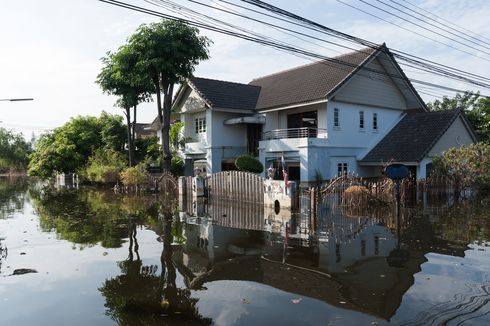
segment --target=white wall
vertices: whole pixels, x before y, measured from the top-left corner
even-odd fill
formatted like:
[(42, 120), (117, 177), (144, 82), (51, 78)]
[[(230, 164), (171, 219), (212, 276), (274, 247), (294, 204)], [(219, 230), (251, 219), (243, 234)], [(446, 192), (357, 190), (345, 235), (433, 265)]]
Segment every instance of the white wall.
[[(336, 101), (329, 101), (327, 113), (328, 129), (328, 137), (331, 145), (337, 147), (352, 147), (370, 149), (380, 141), (395, 125), (403, 114), (403, 111), (363, 105), (340, 102)], [(334, 109), (339, 108), (339, 128), (333, 126)], [(364, 111), (364, 129), (359, 129), (359, 112)], [(373, 130), (373, 113), (377, 113), (378, 126), (377, 130)]]
[[(406, 99), (402, 94), (389, 76), (382, 76), (375, 74), (368, 70), (362, 70), (357, 74), (334, 96), (334, 100), (389, 108), (403, 110), (407, 108)], [(377, 59), (375, 59), (365, 67), (373, 70), (386, 72), (384, 68)]]
[(434, 157), (439, 155), (443, 152), (447, 150), (452, 147), (459, 147), (465, 145), (465, 146), (474, 143), (472, 138), (470, 134), (466, 128), (461, 118), (462, 117), (458, 117), (434, 146), (429, 152), (428, 157)]

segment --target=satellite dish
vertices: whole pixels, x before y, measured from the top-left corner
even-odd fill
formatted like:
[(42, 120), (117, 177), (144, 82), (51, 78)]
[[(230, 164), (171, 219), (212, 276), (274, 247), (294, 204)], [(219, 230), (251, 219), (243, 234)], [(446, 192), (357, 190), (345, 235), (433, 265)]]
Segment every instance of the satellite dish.
[(392, 164), (386, 167), (384, 172), (387, 177), (393, 180), (401, 180), (405, 178), (409, 175), (409, 171), (408, 167), (402, 164)]

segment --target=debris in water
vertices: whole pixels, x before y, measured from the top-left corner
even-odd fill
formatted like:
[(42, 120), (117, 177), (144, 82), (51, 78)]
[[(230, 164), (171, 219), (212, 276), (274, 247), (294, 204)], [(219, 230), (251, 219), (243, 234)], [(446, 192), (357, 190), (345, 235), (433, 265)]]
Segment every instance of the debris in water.
[(108, 252), (103, 252), (102, 254), (103, 256), (107, 256), (108, 254)]
[(20, 269), (15, 269), (11, 275), (21, 275), (31, 273), (38, 273), (37, 271), (33, 269), (22, 268)]
[(242, 298), (241, 301), (243, 304), (250, 304), (251, 303), (250, 300), (246, 299), (247, 298)]
[(299, 299), (291, 299), (291, 302), (294, 304), (299, 304), (302, 300), (302, 298), (297, 298)]
[(21, 252), (20, 255), (26, 255), (26, 253), (25, 252)]

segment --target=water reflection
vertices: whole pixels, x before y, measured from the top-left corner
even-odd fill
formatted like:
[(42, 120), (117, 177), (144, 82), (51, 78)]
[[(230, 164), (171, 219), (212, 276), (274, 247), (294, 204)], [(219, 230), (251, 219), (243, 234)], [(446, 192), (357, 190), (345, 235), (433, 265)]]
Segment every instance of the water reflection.
[[(483, 214), (488, 207), (475, 210), (470, 206), (455, 208), (448, 213), (446, 204), (422, 208), (403, 208), (401, 219), (398, 224), (391, 207), (361, 209), (340, 207), (333, 198), (324, 198), (314, 215), (307, 209), (300, 209), (299, 213), (284, 211), (277, 215), (273, 210), (243, 204), (235, 205), (224, 205), (199, 201), (184, 205), (191, 210), (181, 214), (181, 218), (186, 221), (185, 231), (188, 239), (179, 257), (180, 263), (187, 271), (187, 282), (191, 288), (198, 289), (207, 283), (223, 280), (253, 281), (272, 286), (281, 290), (321, 300), (333, 306), (350, 309), (375, 315), (389, 321), (399, 309), (404, 295), (414, 284), (414, 275), (420, 272), (428, 254), (440, 254), (464, 257), (468, 242), (475, 239), (488, 239), (489, 221)], [(474, 218), (466, 218), (471, 210)]]
[(18, 177), (10, 178), (0, 177), (0, 219), (3, 219), (11, 217), (13, 213), (21, 211), (24, 207), (25, 197), (26, 192), (28, 183), (26, 178)]
[(106, 300), (107, 314), (121, 325), (148, 325), (159, 324), (163, 321), (184, 322), (188, 323), (193, 321), (202, 324), (211, 324), (211, 320), (201, 317), (196, 306), (198, 299), (192, 298), (190, 289), (178, 287), (176, 283), (177, 273), (173, 259), (173, 234), (176, 228), (172, 228), (172, 215), (167, 212), (159, 223), (152, 228), (157, 231), (162, 245), (162, 250), (160, 258), (160, 266), (154, 265), (144, 265), (139, 255), (136, 227), (135, 223), (129, 226), (130, 239), (128, 259), (118, 263), (122, 274), (113, 278), (106, 280), (100, 290)]
[[(35, 268), (40, 273), (20, 276), (3, 275), (0, 293), (11, 300), (3, 302), (7, 312), (36, 296), (36, 288), (49, 308), (34, 313), (22, 323), (16, 315), (5, 324), (33, 324), (38, 316), (57, 316), (70, 308), (55, 295), (68, 285), (70, 294), (94, 291), (90, 297), (79, 296), (79, 309), (85, 309), (91, 324), (151, 325), (164, 324), (329, 324), (391, 323), (411, 325), (467, 322), (484, 325), (490, 323), (489, 286), (490, 255), (488, 250), (490, 235), (489, 202), (457, 204), (449, 210), (446, 203), (438, 205), (431, 200), (418, 207), (404, 207), (398, 224), (391, 207), (345, 208), (326, 197), (312, 213), (308, 202), (303, 200), (299, 212), (280, 211), (244, 203), (207, 202), (203, 200), (181, 202), (179, 211), (170, 199), (157, 196), (127, 196), (93, 190), (55, 190), (36, 186), (29, 189), (30, 202), (39, 218), (27, 229), (19, 217), (0, 222), (0, 268)], [(72, 268), (56, 275), (61, 279), (52, 279), (53, 267), (29, 261), (30, 253), (41, 255), (49, 252), (63, 253), (56, 260), (70, 260)], [(24, 244), (24, 235), (34, 231), (40, 232)], [(19, 225), (12, 229), (2, 228), (12, 221), (17, 221)], [(18, 255), (27, 245), (31, 246), (26, 256)], [(33, 238), (42, 245), (36, 252)], [(17, 302), (11, 298), (18, 293), (22, 293)], [(48, 280), (46, 288), (38, 284)], [(6, 245), (12, 251), (6, 256)], [(25, 307), (38, 307), (32, 302)], [(71, 277), (63, 282), (65, 274)], [(59, 239), (51, 239), (53, 233)]]

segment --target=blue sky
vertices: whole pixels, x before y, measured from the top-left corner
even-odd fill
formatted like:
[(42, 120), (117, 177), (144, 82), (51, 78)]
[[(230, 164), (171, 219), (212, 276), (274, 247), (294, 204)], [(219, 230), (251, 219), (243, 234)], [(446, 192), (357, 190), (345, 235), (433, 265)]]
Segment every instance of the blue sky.
[[(154, 17), (105, 4), (95, 0), (52, 0), (46, 1), (18, 0), (14, 1), (2, 1), (0, 13), (0, 28), (2, 35), (0, 46), (0, 98), (31, 97), (36, 99), (31, 102), (0, 102), (0, 126), (22, 132), (29, 139), (32, 133), (60, 126), (72, 116), (81, 115), (98, 115), (102, 111), (120, 114), (121, 110), (113, 106), (114, 98), (103, 94), (94, 82), (101, 67), (100, 59), (108, 50), (116, 50), (140, 24), (155, 21)], [(333, 0), (276, 1), (269, 1), (278, 6), (333, 28), (379, 43), (386, 42), (389, 47), (485, 76), (490, 76), (490, 62), (462, 53), (368, 16)], [(198, 66), (195, 75), (204, 77), (228, 80), (247, 83), (254, 78), (309, 62), (294, 56), (248, 42), (213, 33), (202, 31), (215, 42), (210, 49), (211, 59)], [(481, 35), (490, 35), (488, 20), (490, 13), (490, 2), (486, 0), (409, 0), (419, 6)], [(347, 51), (340, 48), (314, 46), (263, 26), (228, 17), (215, 10), (209, 11), (194, 5), (200, 11), (235, 23), (261, 33), (302, 46), (319, 53), (330, 56)], [(407, 68), (406, 73), (412, 77), (463, 89), (472, 88), (425, 74), (417, 74)], [(138, 117), (141, 122), (150, 122), (157, 113), (153, 103), (140, 106)], [(371, 7), (356, 0), (342, 0), (347, 3), (375, 12)], [(409, 28), (414, 28), (382, 12), (376, 12), (380, 16)], [(141, 0), (127, 0), (132, 3), (164, 11)], [(183, 5), (192, 6), (188, 1), (173, 0)], [(375, 0), (367, 0), (371, 4), (381, 5)], [(428, 101), (433, 97), (422, 96)], [(212, 0), (202, 0), (210, 4)], [(444, 40), (439, 37), (432, 35), (436, 39)]]

